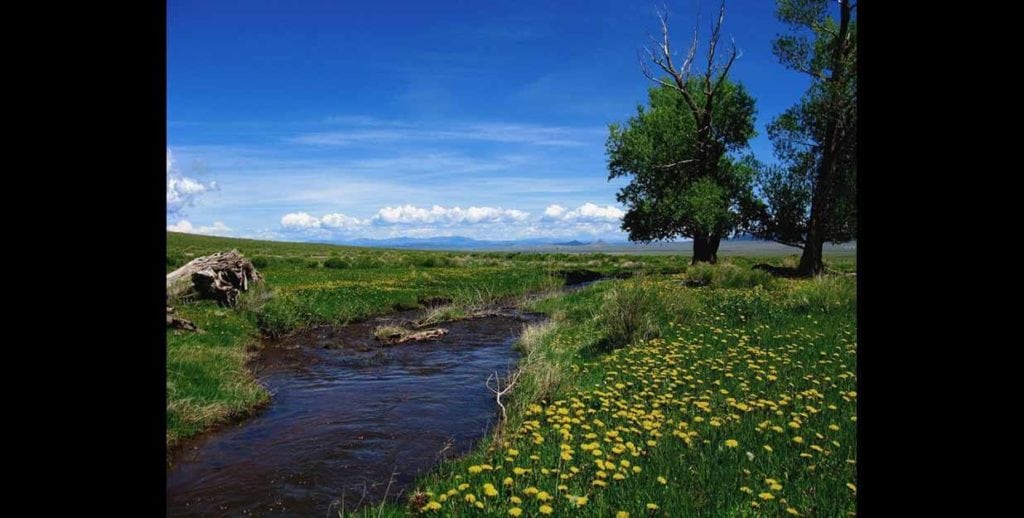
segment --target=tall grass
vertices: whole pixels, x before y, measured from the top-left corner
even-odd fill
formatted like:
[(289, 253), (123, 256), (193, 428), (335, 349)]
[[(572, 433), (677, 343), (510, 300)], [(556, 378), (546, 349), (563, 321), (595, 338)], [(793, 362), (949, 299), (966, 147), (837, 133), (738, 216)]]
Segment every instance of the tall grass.
[(767, 272), (742, 267), (726, 259), (717, 264), (699, 263), (690, 267), (685, 271), (688, 279), (701, 281), (708, 286), (726, 288), (751, 288), (755, 286), (772, 287), (776, 280)]

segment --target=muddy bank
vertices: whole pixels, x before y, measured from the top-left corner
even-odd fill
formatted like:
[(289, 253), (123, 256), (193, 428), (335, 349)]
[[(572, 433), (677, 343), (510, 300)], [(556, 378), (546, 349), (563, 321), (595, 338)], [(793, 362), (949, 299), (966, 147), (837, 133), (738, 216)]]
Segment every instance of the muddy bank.
[(415, 478), (448, 457), (464, 454), (488, 431), (496, 416), (495, 400), (484, 384), (489, 374), (514, 369), (518, 356), (512, 346), (525, 323), (539, 316), (479, 318), (443, 324), (451, 332), (438, 340), (385, 346), (371, 337), (375, 326), (415, 316), (413, 311), (339, 328), (317, 326), (266, 346), (254, 366), (257, 376), (273, 394), (273, 402), (258, 415), (240, 424), (226, 427), (181, 449), (167, 477), (167, 507), (169, 516), (196, 516), (321, 515), (342, 505), (352, 510), (358, 503), (378, 502), (385, 498), (404, 498)]

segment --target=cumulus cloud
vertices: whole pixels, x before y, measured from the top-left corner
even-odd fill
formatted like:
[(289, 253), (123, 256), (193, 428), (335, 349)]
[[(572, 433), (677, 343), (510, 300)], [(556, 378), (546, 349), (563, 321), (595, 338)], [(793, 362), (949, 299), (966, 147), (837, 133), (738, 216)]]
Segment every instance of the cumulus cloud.
[(340, 213), (330, 213), (320, 218), (320, 223), (322, 227), (332, 229), (343, 229), (350, 230), (358, 228), (365, 224), (363, 220)]
[(294, 234), (320, 238), (345, 237), (429, 237), (458, 235), (480, 239), (501, 240), (535, 237), (570, 238), (585, 236), (617, 237), (621, 235), (621, 219), (625, 212), (611, 205), (602, 206), (587, 202), (573, 209), (557, 204), (548, 205), (540, 216), (533, 216), (527, 211), (490, 206), (448, 207), (437, 205), (422, 207), (409, 204), (381, 207), (371, 218), (363, 219), (339, 213), (326, 214), (318, 217), (306, 212), (286, 213), (281, 219), (281, 230)]
[(566, 208), (556, 204), (554, 204), (547, 207), (544, 212), (544, 216), (549, 219), (560, 218), (567, 210)]
[(391, 225), (404, 224), (408, 225), (419, 224), (436, 224), (447, 225), (493, 223), (508, 223), (525, 221), (529, 216), (529, 212), (513, 209), (506, 209), (499, 207), (477, 207), (473, 206), (466, 209), (457, 206), (449, 208), (435, 205), (428, 209), (407, 205), (397, 207), (385, 207), (380, 209), (372, 219), (375, 223)]
[(194, 206), (197, 200), (204, 194), (218, 188), (216, 182), (203, 183), (199, 180), (182, 175), (174, 166), (174, 160), (172, 152), (169, 147), (167, 151), (166, 168), (167, 187), (166, 192), (166, 210), (168, 215), (180, 215), (185, 207)]
[(311, 236), (326, 238), (331, 237), (333, 231), (354, 231), (364, 226), (369, 222), (340, 213), (325, 214), (321, 217), (317, 217), (305, 212), (297, 212), (284, 215), (280, 221), (282, 229), (289, 232), (299, 232)]
[(297, 213), (290, 213), (283, 216), (281, 220), (281, 226), (286, 229), (291, 230), (301, 230), (316, 229), (321, 227), (321, 223), (320, 219), (304, 212), (299, 212)]
[(561, 218), (567, 221), (579, 221), (599, 223), (604, 222), (612, 223), (620, 221), (625, 214), (622, 210), (610, 205), (602, 207), (588, 202), (573, 210), (564, 213)]
[(230, 234), (232, 229), (220, 221), (216, 221), (213, 225), (196, 227), (189, 221), (183, 219), (172, 225), (167, 226), (167, 231), (209, 235), (226, 236)]

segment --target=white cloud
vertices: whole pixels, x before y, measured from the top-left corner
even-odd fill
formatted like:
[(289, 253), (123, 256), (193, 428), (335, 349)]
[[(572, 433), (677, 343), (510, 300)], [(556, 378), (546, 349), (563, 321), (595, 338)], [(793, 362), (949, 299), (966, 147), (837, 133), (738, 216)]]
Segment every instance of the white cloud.
[(625, 212), (611, 205), (601, 206), (588, 202), (571, 209), (557, 204), (549, 204), (538, 217), (524, 210), (488, 206), (448, 207), (440, 205), (421, 207), (410, 204), (381, 207), (371, 218), (363, 219), (339, 213), (332, 213), (318, 217), (306, 212), (286, 213), (281, 219), (282, 230), (312, 238), (397, 237), (427, 237), (456, 235), (488, 240), (501, 240), (537, 237), (564, 238), (590, 237), (617, 238), (622, 236), (621, 219)]
[(321, 228), (321, 220), (305, 212), (299, 212), (297, 213), (291, 213), (287, 214), (281, 218), (281, 224), (285, 229), (292, 230), (303, 230)]
[(523, 222), (530, 216), (528, 212), (515, 209), (506, 209), (499, 207), (478, 207), (472, 206), (466, 209), (457, 206), (449, 208), (435, 205), (428, 209), (407, 204), (396, 207), (386, 207), (379, 209), (377, 214), (371, 219), (378, 224), (396, 225), (427, 224), (455, 225), (462, 224)]
[(184, 176), (174, 166), (175, 161), (171, 150), (167, 147), (166, 174), (167, 183), (166, 194), (166, 211), (168, 215), (179, 215), (185, 207), (194, 206), (197, 201), (204, 193), (218, 189), (216, 182), (204, 183), (196, 179)]
[(610, 205), (602, 207), (588, 202), (579, 207), (562, 215), (562, 219), (568, 221), (603, 222), (619, 222), (625, 214), (622, 210)]
[(168, 231), (197, 234), (224, 236), (230, 235), (232, 229), (220, 221), (216, 221), (213, 225), (207, 226), (195, 227), (191, 222), (183, 219), (172, 225), (167, 226)]
[(341, 213), (334, 213), (332, 214), (327, 214), (320, 218), (320, 223), (322, 227), (334, 229), (344, 229), (349, 230), (361, 227), (365, 222), (354, 217), (347, 216)]
[(558, 218), (562, 216), (566, 212), (566, 208), (556, 204), (554, 204), (547, 207), (544, 212), (545, 217), (550, 218)]
[(482, 141), (511, 144), (560, 147), (575, 147), (602, 142), (606, 132), (605, 128), (593, 127), (569, 127), (499, 122), (479, 123), (468, 123), (450, 122), (428, 127), (397, 121), (385, 121), (355, 117), (335, 117), (328, 121), (355, 126), (344, 130), (303, 134), (289, 139), (295, 143), (324, 146), (375, 145), (381, 142), (400, 142), (419, 141), (426, 142), (449, 141)]

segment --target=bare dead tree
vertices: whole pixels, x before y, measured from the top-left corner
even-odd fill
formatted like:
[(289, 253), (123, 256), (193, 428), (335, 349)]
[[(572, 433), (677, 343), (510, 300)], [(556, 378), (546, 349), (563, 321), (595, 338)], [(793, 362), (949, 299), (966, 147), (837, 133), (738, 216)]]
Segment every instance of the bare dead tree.
[[(657, 12), (661, 27), (661, 40), (649, 35), (655, 46), (654, 50), (648, 46), (643, 47), (647, 58), (670, 77), (669, 81), (656, 76), (643, 56), (638, 54), (641, 70), (646, 78), (660, 85), (668, 87), (680, 93), (695, 121), (697, 130), (697, 156), (671, 164), (656, 166), (660, 168), (669, 168), (686, 163), (697, 162), (709, 171), (717, 165), (719, 151), (715, 146), (713, 130), (713, 108), (716, 96), (735, 60), (742, 56), (733, 39), (723, 65), (716, 57), (725, 13), (725, 4), (723, 0), (716, 21), (712, 24), (712, 28), (704, 71), (698, 77), (691, 71), (699, 47), (699, 17), (695, 25), (690, 47), (683, 62), (678, 66), (673, 62), (673, 53), (670, 40), (667, 8), (663, 8)], [(689, 83), (694, 77), (701, 80), (704, 96), (703, 100), (696, 99), (690, 90)]]

